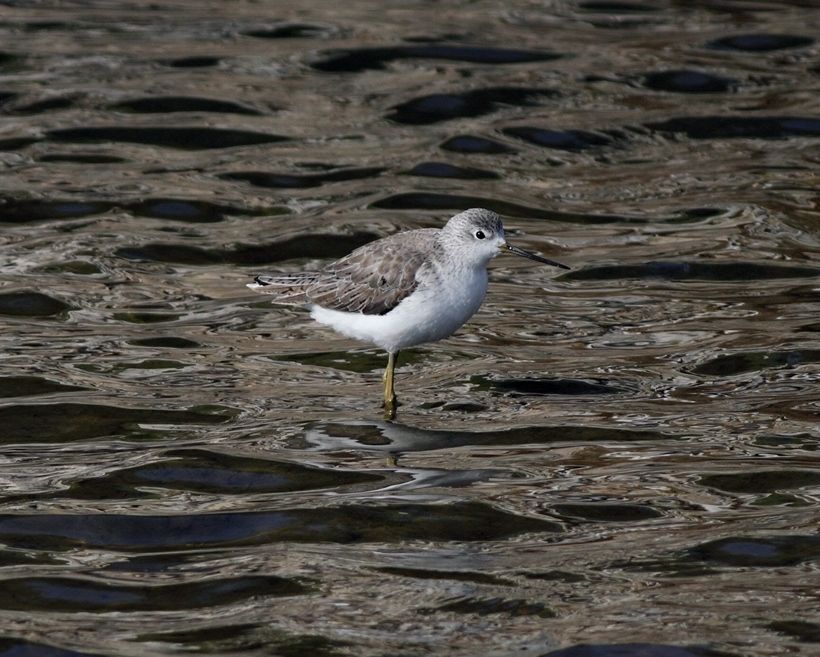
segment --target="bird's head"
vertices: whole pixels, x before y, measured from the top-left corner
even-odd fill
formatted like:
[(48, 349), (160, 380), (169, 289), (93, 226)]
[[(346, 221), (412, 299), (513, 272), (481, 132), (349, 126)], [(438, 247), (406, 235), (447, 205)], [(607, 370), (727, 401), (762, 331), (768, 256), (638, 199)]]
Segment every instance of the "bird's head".
[(490, 210), (481, 208), (472, 208), (464, 211), (452, 217), (443, 228), (441, 236), (447, 248), (456, 249), (461, 252), (460, 256), (480, 265), (485, 265), (494, 257), (500, 253), (512, 253), (535, 261), (569, 270), (566, 265), (542, 257), (507, 243), (501, 218), (498, 214)]

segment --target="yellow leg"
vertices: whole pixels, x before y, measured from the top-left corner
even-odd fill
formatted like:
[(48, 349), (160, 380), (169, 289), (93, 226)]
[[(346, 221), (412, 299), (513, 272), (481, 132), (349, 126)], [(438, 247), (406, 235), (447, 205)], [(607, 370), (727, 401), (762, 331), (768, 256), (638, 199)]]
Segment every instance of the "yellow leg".
[(394, 420), (396, 417), (397, 405), (398, 405), (396, 396), (394, 392), (394, 373), (396, 360), (398, 353), (388, 353), (388, 362), (383, 375), (384, 393), (384, 416), (386, 420)]

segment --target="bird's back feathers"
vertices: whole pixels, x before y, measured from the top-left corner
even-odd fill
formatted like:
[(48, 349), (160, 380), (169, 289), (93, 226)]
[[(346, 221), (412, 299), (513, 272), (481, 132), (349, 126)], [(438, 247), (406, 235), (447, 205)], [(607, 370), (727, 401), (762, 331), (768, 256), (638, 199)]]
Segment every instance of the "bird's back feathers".
[(418, 287), (418, 274), (425, 266), (435, 246), (436, 236), (441, 232), (437, 229), (419, 229), (394, 235), (366, 244), (317, 272), (306, 272), (255, 277), (255, 283), (248, 286), (254, 290), (274, 296), (276, 302), (290, 305), (315, 304), (328, 309), (374, 315), (385, 315)]

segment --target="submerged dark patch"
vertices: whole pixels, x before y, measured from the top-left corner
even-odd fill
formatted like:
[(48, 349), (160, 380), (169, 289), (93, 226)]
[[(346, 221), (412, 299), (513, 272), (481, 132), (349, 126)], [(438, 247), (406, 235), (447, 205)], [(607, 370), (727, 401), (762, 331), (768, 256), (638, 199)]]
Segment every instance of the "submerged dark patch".
[(665, 217), (645, 217), (624, 215), (577, 213), (544, 209), (486, 197), (426, 192), (408, 192), (386, 197), (373, 202), (370, 207), (401, 210), (413, 209), (462, 211), (464, 208), (481, 207), (495, 211), (503, 216), (522, 217), (580, 224), (598, 224), (621, 223), (630, 224), (655, 222), (666, 223), (685, 223), (701, 220), (721, 214), (723, 210), (711, 208), (690, 208), (681, 210), (677, 215)]
[(723, 355), (700, 364), (692, 369), (692, 373), (714, 376), (732, 376), (748, 372), (761, 371), (768, 368), (783, 367), (794, 367), (800, 365), (820, 362), (820, 350), (808, 350), (801, 350), (756, 352), (745, 352)]
[(260, 111), (235, 102), (216, 99), (179, 96), (168, 96), (166, 97), (150, 97), (121, 101), (111, 106), (112, 110), (139, 113), (209, 112), (218, 113), (226, 113), (250, 115), (262, 115)]
[(720, 93), (728, 91), (738, 82), (733, 79), (698, 71), (682, 69), (649, 73), (644, 76), (644, 85), (648, 88), (656, 90), (683, 93)]
[(4, 293), (0, 294), (0, 315), (24, 317), (47, 317), (59, 315), (71, 309), (70, 305), (58, 299), (36, 292), (23, 291)]
[(4, 444), (23, 443), (57, 443), (123, 434), (140, 435), (139, 424), (169, 424), (176, 425), (199, 424), (213, 424), (227, 421), (227, 416), (198, 412), (193, 410), (135, 409), (89, 404), (57, 403), (34, 405), (12, 405), (0, 407), (0, 424), (4, 429), (0, 442)]
[(348, 505), (331, 508), (303, 508), (272, 511), (174, 515), (64, 514), (0, 515), (0, 537), (9, 545), (20, 547), (48, 547), (53, 550), (68, 550), (78, 546), (135, 552), (256, 545), (279, 542), (341, 543), (400, 542), (415, 540), (464, 541), (499, 540), (526, 532), (538, 533), (559, 531), (561, 526), (548, 521), (510, 514), (485, 504), (473, 502), (458, 502), (444, 505), (431, 504)]
[(112, 582), (65, 577), (26, 577), (6, 579), (0, 593), (0, 608), (10, 610), (60, 612), (166, 611), (222, 605), (260, 595), (292, 596), (309, 593), (311, 589), (296, 580), (272, 576), (252, 576), (158, 585), (126, 583), (118, 584)]
[(745, 138), (780, 139), (791, 137), (820, 137), (820, 118), (791, 116), (779, 117), (716, 116), (697, 116), (676, 118), (661, 122), (645, 124), (647, 128), (658, 132), (681, 133), (692, 139), (722, 139)]
[(168, 198), (157, 198), (153, 199), (147, 199), (141, 202), (125, 204), (123, 207), (135, 215), (195, 223), (208, 223), (221, 221), (228, 215), (246, 216), (259, 213), (242, 208), (227, 206), (204, 201)]
[(611, 394), (620, 392), (619, 389), (605, 383), (581, 380), (563, 379), (497, 379), (485, 377), (473, 377), (471, 381), (478, 384), (479, 388), (517, 395), (590, 395)]
[(242, 265), (259, 265), (299, 258), (340, 258), (356, 248), (376, 239), (377, 235), (369, 233), (355, 233), (351, 235), (308, 235), (296, 237), (284, 241), (258, 245), (241, 245), (227, 249), (210, 249), (183, 244), (150, 243), (142, 246), (124, 247), (117, 250), (116, 255), (125, 259), (176, 263), (195, 265), (203, 265), (229, 262)]
[(504, 105), (519, 106), (533, 106), (538, 104), (539, 99), (557, 95), (556, 91), (549, 89), (543, 89), (508, 87), (492, 87), (459, 93), (437, 94), (420, 97), (395, 106), (387, 118), (397, 123), (412, 125), (426, 125), (458, 118), (479, 116), (493, 112)]
[(20, 375), (22, 376), (0, 376), (0, 398), (8, 398), (12, 397), (44, 395), (88, 390), (88, 388), (60, 383), (45, 378), (34, 376)]
[(515, 137), (536, 145), (548, 148), (571, 151), (578, 151), (597, 146), (604, 146), (610, 143), (611, 139), (603, 135), (580, 130), (570, 130), (564, 131), (550, 130), (532, 127), (514, 127), (503, 129), (504, 134)]
[(469, 154), (473, 153), (486, 154), (505, 154), (514, 153), (515, 149), (502, 143), (483, 137), (471, 135), (461, 135), (449, 139), (442, 144), (441, 149), (449, 151)]
[(376, 177), (383, 173), (384, 169), (375, 167), (344, 169), (316, 174), (277, 173), (257, 171), (241, 172), (231, 172), (220, 174), (220, 178), (228, 180), (237, 180), (247, 182), (255, 186), (269, 188), (311, 188), (320, 186), (327, 183), (365, 179)]
[(178, 68), (199, 68), (212, 67), (218, 65), (221, 61), (219, 57), (205, 56), (193, 56), (189, 57), (183, 57), (168, 61), (167, 65)]
[(20, 115), (34, 115), (44, 113), (51, 111), (70, 108), (74, 106), (76, 98), (72, 97), (54, 97), (36, 101), (23, 105), (18, 105), (9, 111), (9, 113)]
[(51, 130), (47, 132), (47, 137), (55, 142), (83, 143), (121, 142), (160, 146), (189, 150), (200, 150), (248, 146), (274, 143), (288, 140), (284, 136), (249, 131), (213, 128), (183, 127), (86, 127)]
[(54, 219), (73, 219), (105, 213), (114, 207), (114, 203), (94, 201), (22, 199), (6, 198), (8, 199), (0, 199), (0, 222), (13, 223), (22, 223)]
[(278, 25), (268, 28), (242, 32), (243, 35), (257, 38), (272, 39), (307, 38), (316, 37), (329, 32), (329, 28), (319, 25), (304, 23), (288, 23), (286, 24)]
[(69, 489), (46, 495), (50, 498), (100, 499), (124, 499), (144, 497), (141, 488), (160, 488), (228, 495), (263, 493), (279, 493), (334, 488), (378, 482), (384, 479), (382, 475), (346, 470), (313, 468), (290, 462), (236, 456), (204, 450), (187, 449), (167, 452), (163, 460), (140, 466), (115, 470), (103, 476), (81, 479), (72, 483)]
[(716, 49), (752, 52), (767, 52), (786, 49), (805, 47), (815, 42), (812, 38), (796, 35), (755, 33), (724, 37), (710, 42), (708, 46)]
[(501, 177), (498, 173), (481, 169), (466, 167), (461, 167), (447, 163), (437, 162), (425, 162), (417, 165), (405, 173), (408, 175), (439, 178), (470, 179), (497, 179)]
[(687, 556), (692, 559), (715, 562), (726, 566), (743, 567), (777, 567), (793, 565), (820, 558), (820, 536), (812, 535), (779, 535), (767, 537), (731, 537), (704, 543), (688, 551)]
[(762, 264), (750, 262), (650, 262), (645, 264), (601, 266), (574, 270), (564, 275), (567, 280), (614, 280), (635, 279), (710, 280), (719, 282), (798, 278), (811, 278), (820, 276), (820, 268), (800, 266), (785, 266)]

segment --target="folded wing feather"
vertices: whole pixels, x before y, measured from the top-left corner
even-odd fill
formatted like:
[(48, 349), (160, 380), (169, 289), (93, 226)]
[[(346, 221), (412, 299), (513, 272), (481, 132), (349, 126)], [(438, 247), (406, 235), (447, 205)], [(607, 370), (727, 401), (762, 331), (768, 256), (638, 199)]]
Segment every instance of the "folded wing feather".
[(360, 247), (344, 257), (328, 265), (321, 271), (256, 277), (257, 291), (274, 295), (278, 302), (295, 304), (304, 303), (313, 303), (329, 309), (373, 315), (383, 315), (391, 310), (416, 289), (418, 283), (417, 274), (429, 257), (430, 249), (434, 247), (436, 229), (412, 230), (412, 239), (408, 239), (408, 233), (400, 233)]

